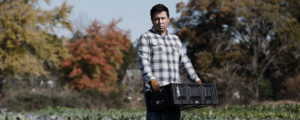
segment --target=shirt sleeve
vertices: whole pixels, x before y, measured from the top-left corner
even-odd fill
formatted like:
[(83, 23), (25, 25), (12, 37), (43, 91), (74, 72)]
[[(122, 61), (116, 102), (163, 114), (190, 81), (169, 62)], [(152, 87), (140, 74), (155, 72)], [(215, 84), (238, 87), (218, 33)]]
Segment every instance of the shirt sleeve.
[(190, 60), (186, 54), (183, 50), (183, 49), (181, 46), (179, 49), (180, 60), (179, 62), (181, 69), (182, 67), (187, 76), (189, 80), (196, 82), (200, 80), (200, 79), (197, 75)]
[(142, 73), (143, 78), (146, 83), (148, 83), (148, 81), (152, 79), (156, 79), (153, 75), (152, 73), (150, 61), (151, 57), (151, 53), (150, 48), (149, 40), (146, 39), (145, 36), (142, 35), (139, 40), (138, 43), (137, 47), (138, 49), (138, 61), (139, 67)]

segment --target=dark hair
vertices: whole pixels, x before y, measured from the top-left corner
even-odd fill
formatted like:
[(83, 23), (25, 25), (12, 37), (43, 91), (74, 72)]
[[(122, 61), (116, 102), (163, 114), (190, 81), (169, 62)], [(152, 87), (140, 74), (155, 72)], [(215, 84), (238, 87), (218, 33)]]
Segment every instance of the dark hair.
[(152, 7), (150, 12), (151, 18), (151, 20), (156, 12), (160, 12), (164, 11), (168, 14), (167, 15), (169, 19), (169, 11), (167, 7), (165, 5), (161, 4), (158, 4)]

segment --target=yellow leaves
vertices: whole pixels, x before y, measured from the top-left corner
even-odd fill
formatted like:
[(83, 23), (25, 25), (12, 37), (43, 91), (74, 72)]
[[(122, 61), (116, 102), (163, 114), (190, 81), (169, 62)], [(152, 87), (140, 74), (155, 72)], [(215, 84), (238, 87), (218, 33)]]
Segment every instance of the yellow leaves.
[(0, 58), (1, 58), (7, 55), (7, 54), (1, 47), (0, 49)]
[(99, 65), (95, 65), (95, 73), (101, 75), (101, 69)]
[(227, 6), (221, 6), (220, 9), (221, 11), (226, 13), (231, 11), (231, 9)]
[(210, 18), (215, 18), (216, 16), (216, 14), (212, 14), (211, 13)]
[(55, 8), (56, 15), (55, 13), (54, 19), (59, 23), (65, 28), (72, 30), (72, 25), (71, 25), (69, 20), (65, 20), (68, 18), (69, 13), (71, 13), (72, 9), (72, 7), (67, 5), (66, 1), (59, 7)]
[[(37, 6), (38, 0), (14, 0), (0, 5), (0, 28), (3, 29), (0, 33), (0, 43), (2, 47), (0, 50), (0, 54), (1, 59), (0, 64), (2, 68), (6, 73), (4, 74), (12, 74), (20, 76), (27, 74), (32, 76), (37, 77), (41, 75), (47, 75), (48, 73), (46, 70), (45, 63), (49, 63), (57, 68), (60, 61), (67, 53), (62, 43), (61, 38), (55, 37), (52, 35), (50, 35), (49, 28), (53, 28), (55, 26), (60, 22), (64, 22), (64, 24), (68, 24), (65, 16), (58, 21), (53, 21), (54, 14), (53, 10), (40, 10)], [(60, 13), (66, 16), (66, 10), (67, 6), (63, 5), (64, 8), (61, 9)]]
[(199, 0), (196, 2), (191, 2), (191, 5), (196, 6), (196, 8), (202, 11), (209, 10), (213, 10), (217, 8), (218, 9), (222, 12), (230, 12), (232, 11), (232, 7), (237, 7), (232, 5), (233, 3), (233, 1), (231, 0)]
[(204, 68), (208, 68), (210, 65), (211, 67), (211, 65), (213, 61), (213, 57), (211, 53), (207, 52), (199, 52), (195, 55), (197, 56), (196, 62), (198, 66), (199, 64), (199, 67)]
[(6, 47), (9, 48), (13, 48), (14, 46), (11, 40), (10, 40), (8, 41), (7, 42)]
[(195, 6), (196, 4), (198, 9), (199, 8), (201, 10), (207, 10), (209, 6), (213, 1), (209, 0), (201, 0), (194, 3), (196, 3)]
[(189, 28), (185, 26), (183, 27), (179, 30), (177, 34), (178, 34), (178, 36), (184, 37), (188, 38), (188, 37), (192, 38), (195, 37), (196, 33), (196, 32), (189, 29)]
[(45, 71), (42, 64), (43, 64), (43, 61), (38, 59), (36, 57), (29, 54), (25, 54), (11, 53), (10, 55), (6, 57), (5, 62), (4, 60), (3, 64), (6, 69), (5, 71), (10, 72), (15, 76), (19, 76), (21, 72), (22, 73), (26, 73), (34, 77), (37, 77), (41, 75), (48, 75), (49, 73)]
[(185, 7), (185, 6), (184, 2), (180, 2), (176, 4), (176, 12), (178, 13), (182, 11)]

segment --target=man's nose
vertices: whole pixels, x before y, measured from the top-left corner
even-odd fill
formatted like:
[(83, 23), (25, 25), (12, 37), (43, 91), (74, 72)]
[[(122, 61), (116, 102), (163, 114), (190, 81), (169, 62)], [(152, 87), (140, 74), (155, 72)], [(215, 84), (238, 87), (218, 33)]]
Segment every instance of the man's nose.
[(159, 19), (159, 23), (162, 24), (163, 22), (163, 20), (161, 19)]

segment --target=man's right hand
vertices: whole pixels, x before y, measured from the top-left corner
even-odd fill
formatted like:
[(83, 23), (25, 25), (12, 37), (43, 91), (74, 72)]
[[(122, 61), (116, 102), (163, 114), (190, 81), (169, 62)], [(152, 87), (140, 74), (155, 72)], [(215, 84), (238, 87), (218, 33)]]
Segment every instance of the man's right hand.
[(148, 83), (150, 86), (151, 93), (152, 92), (156, 92), (160, 91), (160, 86), (159, 82), (155, 79), (151, 79)]

